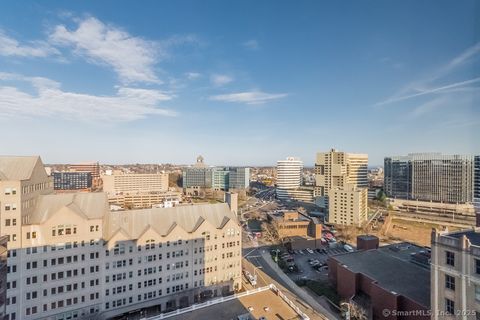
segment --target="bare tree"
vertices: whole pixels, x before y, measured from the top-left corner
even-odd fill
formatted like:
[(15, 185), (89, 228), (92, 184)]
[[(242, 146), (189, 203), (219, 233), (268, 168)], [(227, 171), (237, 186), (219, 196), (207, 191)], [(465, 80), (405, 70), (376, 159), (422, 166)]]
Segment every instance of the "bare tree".
[(281, 239), (278, 232), (278, 224), (274, 221), (269, 222), (271, 223), (263, 223), (262, 226), (262, 232), (264, 239), (273, 243), (277, 243), (281, 242)]

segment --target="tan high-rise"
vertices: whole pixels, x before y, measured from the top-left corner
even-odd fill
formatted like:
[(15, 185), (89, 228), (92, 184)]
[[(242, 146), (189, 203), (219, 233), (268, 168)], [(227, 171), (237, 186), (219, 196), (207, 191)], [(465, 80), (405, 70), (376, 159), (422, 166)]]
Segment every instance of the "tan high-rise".
[[(317, 153), (315, 168), (315, 187), (314, 194), (316, 198), (316, 203), (322, 207), (329, 210), (330, 220), (335, 220), (335, 217), (340, 217), (342, 213), (340, 211), (340, 203), (329, 204), (330, 193), (334, 194), (343, 190), (354, 203), (348, 205), (355, 210), (353, 213), (355, 217), (352, 219), (347, 219), (348, 223), (342, 224), (360, 224), (365, 220), (364, 216), (366, 203), (364, 205), (364, 193), (363, 189), (368, 187), (368, 180), (367, 176), (368, 168), (368, 154), (360, 154), (348, 153), (332, 149), (328, 152), (323, 152)], [(349, 210), (349, 216), (351, 211)]]

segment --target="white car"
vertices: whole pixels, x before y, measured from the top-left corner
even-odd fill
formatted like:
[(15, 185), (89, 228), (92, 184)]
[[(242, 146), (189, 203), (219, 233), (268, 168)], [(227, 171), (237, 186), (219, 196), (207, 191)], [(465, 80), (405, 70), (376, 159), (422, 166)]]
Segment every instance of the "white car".
[(350, 245), (346, 244), (345, 243), (344, 248), (347, 252), (353, 252), (354, 250)]
[(314, 254), (313, 250), (312, 250), (309, 248), (307, 248), (306, 251), (311, 254)]

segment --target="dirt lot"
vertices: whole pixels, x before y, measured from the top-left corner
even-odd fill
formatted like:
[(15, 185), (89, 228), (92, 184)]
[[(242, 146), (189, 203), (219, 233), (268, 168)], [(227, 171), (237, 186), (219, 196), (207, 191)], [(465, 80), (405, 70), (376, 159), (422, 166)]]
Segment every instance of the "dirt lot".
[[(381, 242), (385, 244), (402, 241), (411, 242), (423, 246), (431, 246), (431, 232), (432, 228), (443, 230), (444, 226), (440, 224), (404, 220), (394, 216), (392, 219), (387, 218), (384, 223), (378, 224), (376, 228), (367, 230), (359, 228), (346, 227), (342, 228), (338, 227), (338, 238), (354, 245), (356, 245), (356, 235), (367, 234), (374, 235), (379, 237)], [(454, 231), (459, 230), (458, 228), (450, 227), (449, 230)]]

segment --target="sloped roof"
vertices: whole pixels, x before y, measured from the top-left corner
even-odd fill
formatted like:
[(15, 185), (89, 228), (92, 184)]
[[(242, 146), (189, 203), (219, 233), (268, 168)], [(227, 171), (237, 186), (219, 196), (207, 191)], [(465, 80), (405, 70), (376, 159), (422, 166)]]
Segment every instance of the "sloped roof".
[(122, 230), (128, 235), (130, 239), (138, 239), (150, 225), (159, 235), (167, 235), (177, 226), (188, 232), (193, 232), (205, 221), (211, 224), (216, 228), (221, 228), (230, 220), (236, 221), (236, 216), (231, 211), (228, 205), (223, 202), (218, 204), (203, 204), (187, 206), (179, 206), (171, 208), (157, 208), (111, 212), (109, 215), (105, 237), (108, 241), (117, 231)]
[(66, 207), (73, 211), (85, 219), (100, 219), (104, 217), (105, 213), (108, 213), (108, 201), (105, 193), (66, 193), (64, 194), (57, 194), (43, 195), (39, 196), (37, 204), (33, 214), (32, 215), (30, 221), (31, 224), (42, 224), (62, 208)]
[(39, 156), (0, 156), (0, 180), (28, 180), (31, 176), (38, 161), (41, 161)]

